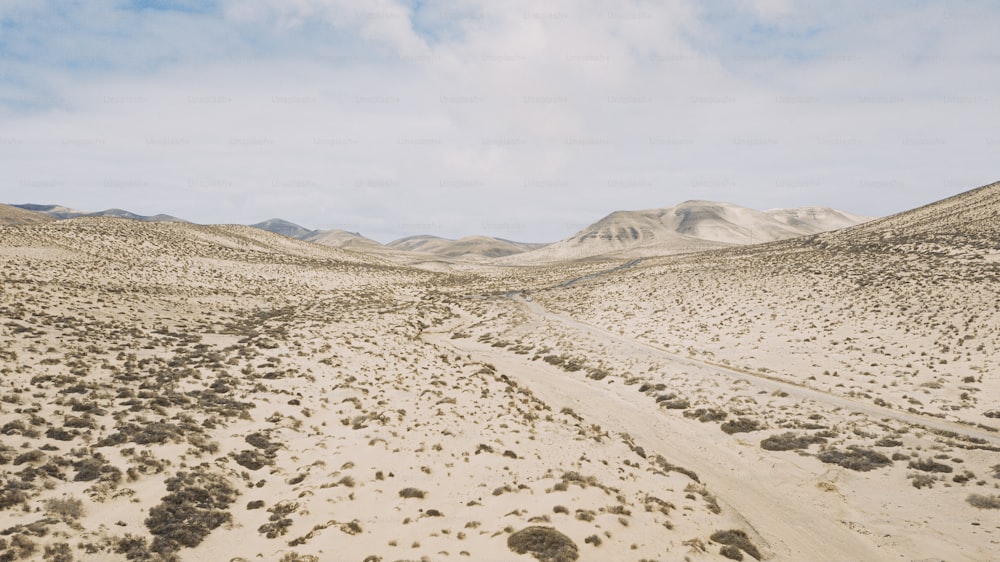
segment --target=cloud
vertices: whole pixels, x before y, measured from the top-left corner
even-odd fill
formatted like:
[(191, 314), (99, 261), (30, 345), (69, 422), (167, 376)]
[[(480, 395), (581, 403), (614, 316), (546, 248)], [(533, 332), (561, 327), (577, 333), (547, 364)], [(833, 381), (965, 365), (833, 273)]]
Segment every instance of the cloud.
[(988, 4), (969, 4), (947, 11), (932, 4), (879, 4), (879, 12), (838, 10), (820, 3), (557, 2), (348, 2), (344, 0), (228, 0), (207, 4), (98, 2), (81, 4), (0, 2), (0, 167), (5, 170), (0, 201), (57, 203), (88, 209), (122, 207), (144, 213), (166, 212), (201, 222), (254, 222), (276, 215), (311, 227), (348, 228), (382, 240), (422, 232), (451, 236), (482, 233), (523, 240), (555, 240), (615, 209), (666, 206), (690, 198), (720, 199), (761, 208), (821, 203), (871, 215), (900, 210), (994, 180), (1000, 49), (975, 38), (988, 35), (998, 17)]

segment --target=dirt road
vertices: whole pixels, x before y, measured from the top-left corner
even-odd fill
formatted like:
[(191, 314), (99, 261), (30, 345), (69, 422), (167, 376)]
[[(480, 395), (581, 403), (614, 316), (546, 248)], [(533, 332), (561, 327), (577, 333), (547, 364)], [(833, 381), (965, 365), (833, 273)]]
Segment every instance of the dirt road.
[(761, 389), (770, 391), (779, 390), (800, 398), (812, 400), (833, 407), (866, 414), (879, 419), (887, 418), (902, 421), (915, 426), (950, 432), (981, 440), (985, 443), (1000, 446), (1000, 434), (953, 422), (879, 406), (810, 388), (796, 382), (784, 380), (778, 377), (747, 372), (675, 354), (653, 345), (638, 341), (610, 332), (598, 327), (566, 316), (548, 311), (536, 302), (528, 302), (518, 295), (511, 296), (517, 300), (536, 318), (557, 322), (572, 329), (587, 333), (606, 343), (622, 346), (632, 353), (645, 353), (692, 368), (702, 370), (708, 375), (727, 377), (746, 381)]
[[(656, 405), (629, 387), (603, 384), (589, 379), (574, 377), (549, 365), (494, 349), (470, 339), (450, 340), (450, 332), (425, 333), (425, 341), (456, 350), (493, 365), (501, 372), (515, 379), (556, 410), (569, 406), (590, 423), (597, 423), (611, 433), (627, 433), (648, 452), (664, 455), (669, 461), (695, 471), (713, 494), (717, 494), (724, 509), (731, 509), (758, 535), (754, 541), (776, 560), (876, 560), (891, 557), (869, 538), (834, 522), (852, 518), (851, 510), (835, 495), (816, 488), (815, 466), (804, 467), (799, 464), (817, 461), (792, 456), (776, 459), (759, 454), (756, 447), (733, 446), (731, 437), (719, 431), (715, 425), (680, 420), (664, 415)], [(747, 474), (768, 474), (767, 480), (748, 479)]]

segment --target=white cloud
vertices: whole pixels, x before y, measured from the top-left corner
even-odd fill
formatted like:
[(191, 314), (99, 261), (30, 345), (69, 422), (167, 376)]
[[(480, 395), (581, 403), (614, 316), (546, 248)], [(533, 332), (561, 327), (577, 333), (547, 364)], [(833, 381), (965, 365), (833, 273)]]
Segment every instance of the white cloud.
[(750, 0), (749, 3), (756, 16), (763, 20), (768, 21), (778, 20), (791, 15), (794, 11), (794, 0)]
[[(0, 201), (50, 202), (92, 209), (115, 206), (146, 213), (166, 212), (199, 221), (255, 222), (276, 215), (314, 227), (346, 227), (383, 240), (424, 231), (450, 236), (483, 232), (514, 239), (554, 240), (614, 209), (665, 206), (690, 198), (721, 199), (759, 207), (825, 204), (872, 215), (899, 210), (992, 180), (998, 116), (999, 52), (970, 38), (990, 30), (997, 14), (969, 7), (962, 18), (945, 19), (935, 6), (851, 16), (789, 4), (758, 3), (732, 15), (687, 2), (438, 3), (416, 12), (406, 3), (305, 0), (226, 2), (219, 13), (119, 12), (105, 3), (73, 15), (72, 26), (52, 12), (0, 4), (0, 17), (19, 21), (20, 31), (0, 40), (0, 52), (17, 80), (0, 80), (0, 167), (5, 170)], [(37, 40), (57, 29), (68, 36), (37, 52)]]

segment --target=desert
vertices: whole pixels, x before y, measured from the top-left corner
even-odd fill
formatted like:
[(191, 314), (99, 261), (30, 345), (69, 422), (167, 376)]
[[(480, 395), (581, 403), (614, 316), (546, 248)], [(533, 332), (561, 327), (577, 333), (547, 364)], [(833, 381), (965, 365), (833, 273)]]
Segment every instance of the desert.
[(636, 0), (0, 0), (0, 562), (1000, 562), (1000, 42), (1000, 1)]
[(297, 240), (255, 228), (93, 217), (47, 220), (13, 211), (0, 233), (3, 260), (2, 307), (2, 555), (4, 560), (514, 560), (911, 559), (986, 560), (997, 550), (1000, 473), (996, 399), (1000, 184), (992, 184), (913, 211), (831, 232), (634, 261), (626, 251), (620, 258), (518, 266), (473, 259), (442, 273), (388, 258)]

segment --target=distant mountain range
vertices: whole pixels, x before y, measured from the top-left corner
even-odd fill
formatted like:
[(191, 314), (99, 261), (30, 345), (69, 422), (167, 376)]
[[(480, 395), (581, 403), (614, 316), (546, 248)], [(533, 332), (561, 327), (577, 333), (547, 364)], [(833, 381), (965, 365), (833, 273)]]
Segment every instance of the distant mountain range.
[(503, 239), (484, 236), (473, 236), (465, 237), (455, 240), (426, 235), (418, 235), (400, 239), (389, 243), (388, 246), (406, 251), (426, 253), (451, 258), (473, 258), (485, 259), (501, 257), (518, 254), (544, 247), (547, 244), (517, 242)]
[[(291, 238), (348, 250), (380, 254), (386, 257), (402, 258), (407, 261), (438, 260), (486, 261), (512, 265), (542, 264), (575, 259), (640, 257), (681, 253), (788, 239), (853, 226), (872, 219), (824, 207), (808, 207), (759, 211), (732, 204), (707, 201), (688, 201), (673, 207), (638, 211), (616, 211), (569, 237), (553, 244), (526, 243), (485, 236), (468, 236), (456, 240), (427, 235), (408, 236), (383, 245), (358, 233), (341, 230), (313, 230), (279, 218), (270, 219), (250, 226)], [(120, 209), (86, 212), (55, 205), (21, 204), (0, 208), (0, 224), (9, 224), (84, 217), (112, 217), (151, 222), (187, 222), (169, 215), (144, 216)]]
[(339, 230), (311, 230), (286, 220), (274, 218), (251, 226), (293, 238), (339, 248), (392, 255), (398, 255), (402, 252), (410, 254), (422, 254), (429, 258), (441, 258), (479, 261), (521, 253), (543, 247), (544, 244), (523, 243), (483, 236), (471, 236), (455, 240), (429, 235), (419, 235), (406, 237), (384, 244), (365, 237), (358, 233)]
[(335, 229), (331, 230), (311, 230), (297, 224), (278, 218), (273, 218), (250, 226), (292, 238), (313, 242), (333, 247), (358, 250), (384, 247), (381, 243), (367, 238), (358, 233)]
[(16, 204), (10, 206), (46, 215), (56, 219), (66, 219), (84, 217), (110, 217), (137, 220), (147, 222), (188, 222), (170, 215), (160, 214), (149, 216), (140, 215), (121, 209), (109, 209), (97, 212), (85, 212), (57, 205)]

